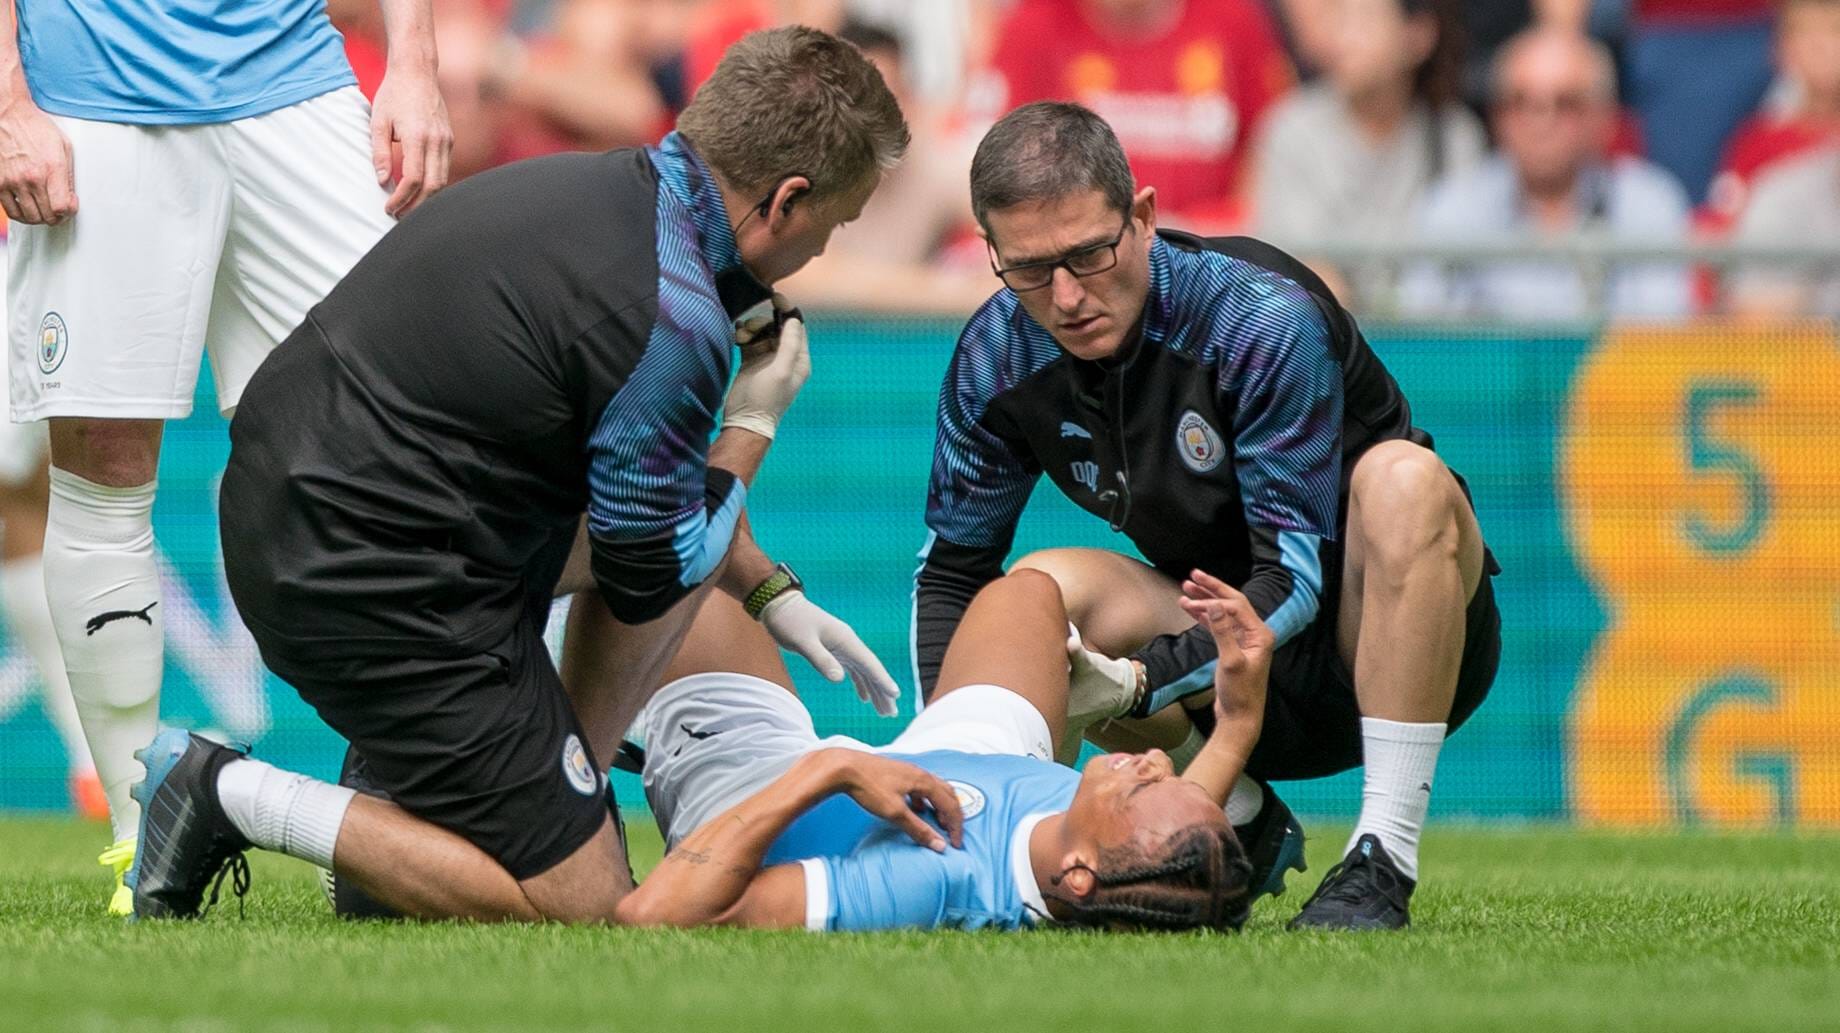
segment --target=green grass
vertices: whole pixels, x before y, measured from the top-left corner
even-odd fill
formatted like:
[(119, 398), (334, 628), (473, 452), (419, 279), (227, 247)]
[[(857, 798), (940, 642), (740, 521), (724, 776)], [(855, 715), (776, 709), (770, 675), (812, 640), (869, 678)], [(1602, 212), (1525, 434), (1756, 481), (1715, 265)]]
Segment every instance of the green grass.
[[(1296, 935), (1281, 928), (1315, 880), (1309, 875), (1285, 898), (1260, 903), (1244, 936), (1106, 936), (1076, 933), (820, 935), (340, 923), (330, 916), (305, 865), (261, 857), (243, 919), (231, 905), (199, 923), (128, 926), (101, 915), (104, 882), (91, 861), (104, 836), (96, 826), (22, 819), (0, 821), (0, 1030), (517, 1030), (995, 1030), (1389, 1030), (1783, 1030), (1840, 1028), (1840, 839), (1811, 837), (1615, 836), (1558, 829), (1433, 829), (1424, 848), (1430, 880), (1414, 901), (1415, 928), (1400, 935)], [(1311, 851), (1318, 873), (1340, 844), (1340, 832), (1319, 829)], [(639, 837), (642, 864), (656, 859), (656, 838)]]

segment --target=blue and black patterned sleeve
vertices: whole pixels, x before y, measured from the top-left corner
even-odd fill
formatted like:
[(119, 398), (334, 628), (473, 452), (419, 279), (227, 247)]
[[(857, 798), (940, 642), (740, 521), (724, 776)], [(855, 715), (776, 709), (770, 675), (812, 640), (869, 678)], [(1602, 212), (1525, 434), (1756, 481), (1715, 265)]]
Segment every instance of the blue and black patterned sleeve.
[(726, 471), (707, 467), (707, 452), (727, 383), (731, 329), (713, 300), (678, 303), (662, 294), (659, 317), (640, 362), (603, 411), (589, 439), (589, 527), (594, 578), (615, 617), (626, 623), (642, 623), (660, 616), (713, 573), (726, 554), (745, 503), (746, 486)]
[(982, 309), (962, 335), (942, 385), (937, 418), (937, 436), (926, 509), (927, 541), (919, 555), (914, 597), (912, 645), (916, 682), (923, 697), (930, 695), (952, 634), (976, 593), (1001, 574), (1018, 522), (1041, 471), (1019, 438), (1002, 436), (993, 427), (988, 407), (1009, 384), (1004, 365), (1005, 335), (1010, 322), (1004, 307), (994, 302)]
[[(1234, 461), (1250, 536), (1251, 574), (1241, 588), (1282, 645), (1316, 619), (1323, 585), (1320, 544), (1337, 533), (1341, 476), (1343, 411), (1343, 372), (1332, 343), (1330, 325), (1319, 303), (1299, 285), (1278, 276), (1252, 279), (1235, 290), (1258, 291), (1257, 297), (1235, 299), (1216, 308), (1224, 317), (1211, 344), (1224, 411), (1234, 412)], [(1141, 715), (1211, 686), (1216, 651), (1208, 630), (1199, 626), (1183, 634), (1159, 637), (1139, 652), (1152, 689), (1138, 709)]]

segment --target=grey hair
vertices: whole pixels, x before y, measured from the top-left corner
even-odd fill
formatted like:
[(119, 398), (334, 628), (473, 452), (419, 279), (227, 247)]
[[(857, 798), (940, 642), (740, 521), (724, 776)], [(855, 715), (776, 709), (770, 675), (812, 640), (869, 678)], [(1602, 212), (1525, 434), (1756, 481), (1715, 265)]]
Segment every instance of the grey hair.
[(1023, 203), (1058, 198), (1082, 190), (1100, 190), (1109, 206), (1122, 214), (1129, 214), (1134, 191), (1134, 178), (1126, 155), (1111, 127), (1093, 111), (1073, 103), (1045, 101), (1022, 106), (1004, 116), (983, 137), (973, 159), (970, 178), (973, 210), (979, 225), (989, 232), (988, 213)]

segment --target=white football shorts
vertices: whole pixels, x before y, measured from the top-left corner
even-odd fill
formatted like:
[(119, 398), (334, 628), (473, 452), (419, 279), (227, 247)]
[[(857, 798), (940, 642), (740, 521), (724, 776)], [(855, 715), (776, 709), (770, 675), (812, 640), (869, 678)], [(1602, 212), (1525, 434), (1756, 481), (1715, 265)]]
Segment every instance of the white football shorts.
[(806, 706), (785, 688), (750, 675), (711, 672), (679, 679), (659, 690), (637, 723), (646, 749), (643, 782), (649, 805), (669, 848), (708, 821), (762, 789), (785, 772), (804, 754), (827, 746), (903, 754), (948, 750), (970, 753), (1020, 755), (1052, 760), (1050, 733), (1045, 720), (1032, 704), (1013, 691), (994, 685), (971, 685), (949, 692), (916, 716), (896, 739), (880, 750), (843, 735), (819, 739)]
[(209, 125), (129, 125), (51, 116), (72, 144), (78, 213), (61, 226), (12, 225), (8, 282), (11, 416), (21, 422), (51, 417), (182, 418), (191, 413), (201, 351), (208, 351), (220, 407), (229, 414), (259, 364), (392, 225), (370, 160), (369, 105), (356, 87), (346, 87), (260, 116)]

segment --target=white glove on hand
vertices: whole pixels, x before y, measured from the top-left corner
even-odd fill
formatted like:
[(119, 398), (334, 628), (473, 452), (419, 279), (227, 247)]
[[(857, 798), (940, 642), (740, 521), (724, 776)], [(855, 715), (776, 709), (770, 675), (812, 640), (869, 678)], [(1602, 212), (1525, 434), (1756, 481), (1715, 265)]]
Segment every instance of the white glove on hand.
[(900, 690), (883, 665), (848, 625), (813, 603), (800, 591), (785, 591), (761, 609), (759, 619), (780, 647), (802, 655), (824, 677), (833, 682), (841, 681), (847, 670), (860, 699), (871, 704), (882, 717), (896, 715)]
[[(723, 427), (738, 427), (773, 439), (779, 421), (809, 377), (811, 368), (807, 337), (802, 320), (795, 317), (784, 320), (775, 342), (762, 342), (743, 349), (740, 368), (728, 392), (723, 419)], [(772, 316), (758, 316), (736, 326), (737, 343), (750, 340), (770, 323)], [(775, 307), (785, 300), (775, 295)]]
[(1090, 725), (1128, 713), (1136, 703), (1139, 685), (1136, 669), (1130, 658), (1114, 658), (1086, 649), (1077, 628), (1070, 624), (1066, 646), (1070, 663), (1068, 707), (1069, 730), (1080, 734)]

